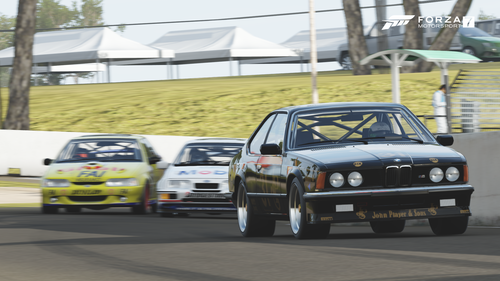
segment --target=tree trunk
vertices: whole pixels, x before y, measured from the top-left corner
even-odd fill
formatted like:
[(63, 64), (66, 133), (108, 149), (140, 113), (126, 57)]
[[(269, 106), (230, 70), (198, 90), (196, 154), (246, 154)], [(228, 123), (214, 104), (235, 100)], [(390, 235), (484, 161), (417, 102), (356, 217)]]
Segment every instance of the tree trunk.
[[(421, 16), (418, 0), (403, 0), (403, 4), (405, 12), (405, 15), (416, 15), (405, 27), (405, 32), (403, 45), (403, 49), (423, 49), (423, 30), (418, 27), (418, 17)], [(419, 64), (412, 66), (408, 66), (402, 67), (402, 72), (405, 73), (414, 72), (419, 69)]]
[[(458, 30), (458, 27), (447, 27), (441, 29), (434, 41), (428, 50), (444, 50), (449, 51), (453, 38)], [(450, 15), (452, 20), (457, 17), (461, 18), (466, 15), (471, 5), (472, 0), (457, 0), (457, 1)], [(435, 64), (427, 62), (423, 62), (420, 67), (419, 71), (426, 72), (430, 72)]]
[(366, 75), (371, 74), (370, 66), (366, 65), (360, 65), (360, 60), (368, 56), (368, 51), (363, 29), (363, 24), (362, 20), (360, 7), (359, 0), (343, 0), (343, 4), (347, 27), (349, 50), (349, 54), (354, 75)]
[(9, 104), (6, 119), (4, 125), (4, 129), (25, 130), (29, 130), (30, 123), (29, 116), (29, 100), (30, 80), (32, 68), (33, 46), (35, 28), (36, 14), (36, 6), (37, 0), (19, 0), (18, 14), (17, 19), (15, 33), (15, 55), (9, 90), (10, 88)]

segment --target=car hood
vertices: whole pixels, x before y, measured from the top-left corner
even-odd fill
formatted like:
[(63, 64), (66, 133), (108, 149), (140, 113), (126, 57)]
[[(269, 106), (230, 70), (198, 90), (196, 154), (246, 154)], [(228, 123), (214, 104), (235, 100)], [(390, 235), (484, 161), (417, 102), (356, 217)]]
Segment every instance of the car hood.
[(104, 181), (111, 178), (131, 178), (136, 177), (140, 169), (146, 165), (144, 162), (132, 162), (134, 163), (126, 162), (114, 163), (110, 162), (102, 163), (89, 162), (87, 163), (54, 163), (50, 165), (48, 170), (44, 177), (52, 179), (66, 179), (72, 182), (99, 181)]
[(465, 162), (465, 158), (461, 154), (450, 148), (431, 144), (423, 144), (419, 145), (413, 144), (409, 145), (401, 144), (371, 144), (369, 145), (362, 145), (333, 147), (330, 149), (314, 149), (298, 151), (294, 151), (293, 153), (316, 162), (320, 162), (325, 165), (327, 169), (331, 169), (349, 166), (366, 168), (372, 166), (379, 166), (423, 164), (436, 163)]
[(228, 178), (228, 172), (229, 166), (177, 166), (171, 165), (165, 174), (165, 177), (172, 179), (205, 179)]

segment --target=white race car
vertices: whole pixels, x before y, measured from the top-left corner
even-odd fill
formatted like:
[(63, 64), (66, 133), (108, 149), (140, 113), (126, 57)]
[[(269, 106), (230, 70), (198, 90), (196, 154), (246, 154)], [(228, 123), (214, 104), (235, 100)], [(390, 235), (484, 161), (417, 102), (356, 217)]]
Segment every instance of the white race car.
[(183, 215), (194, 212), (211, 213), (236, 212), (236, 209), (230, 199), (225, 197), (225, 193), (229, 192), (228, 187), (228, 171), (230, 160), (242, 149), (246, 139), (219, 138), (211, 138), (209, 139), (199, 139), (187, 142), (178, 155), (175, 160), (167, 169), (157, 186), (158, 198), (158, 207), (157, 211), (163, 216)]

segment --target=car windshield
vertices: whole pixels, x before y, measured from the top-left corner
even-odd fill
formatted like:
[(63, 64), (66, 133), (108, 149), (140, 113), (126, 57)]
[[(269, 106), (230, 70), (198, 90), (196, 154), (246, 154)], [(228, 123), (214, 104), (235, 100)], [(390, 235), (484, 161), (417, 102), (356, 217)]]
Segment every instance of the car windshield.
[(104, 162), (138, 162), (142, 161), (142, 157), (140, 151), (138, 143), (134, 140), (122, 139), (87, 139), (81, 140), (73, 140), (68, 143), (56, 160), (56, 163), (73, 162), (101, 161)]
[(178, 166), (215, 165), (224, 166), (228, 166), (231, 160), (242, 148), (243, 144), (233, 143), (199, 143), (195, 144), (188, 144), (181, 152), (174, 165)]
[(408, 116), (406, 112), (398, 108), (361, 108), (359, 109), (349, 109), (331, 110), (311, 113), (297, 114), (293, 126), (291, 146), (295, 148), (301, 148), (311, 146), (329, 144), (343, 144), (352, 143), (367, 144), (381, 142), (396, 142), (421, 143), (434, 141), (431, 134), (417, 122)]
[(467, 37), (493, 37), (484, 31), (478, 28), (468, 28), (460, 27), (459, 29), (459, 33), (464, 36)]

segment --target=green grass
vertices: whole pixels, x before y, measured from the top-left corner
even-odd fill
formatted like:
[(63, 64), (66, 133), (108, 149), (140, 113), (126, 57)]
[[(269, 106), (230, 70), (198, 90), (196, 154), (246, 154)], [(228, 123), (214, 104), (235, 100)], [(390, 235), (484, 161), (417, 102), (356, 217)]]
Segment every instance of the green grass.
[[(31, 87), (30, 96), (30, 110), (31, 130), (143, 134), (224, 137), (248, 137), (265, 116), (272, 110), (287, 106), (311, 103), (311, 80), (309, 74), (268, 75), (142, 82)], [(362, 76), (352, 76), (350, 72), (340, 71), (319, 73), (318, 88), (321, 103), (358, 101), (365, 102), (392, 102), (390, 74), (377, 74)], [(431, 103), (432, 94), (440, 84), (440, 74), (438, 70), (426, 73), (401, 74), (401, 102), (417, 115), (433, 114)], [(482, 64), (452, 65), (449, 74), (452, 82), (459, 69), (489, 69), (500, 70), (500, 63), (480, 63)], [(7, 103), (7, 88), (2, 88), (2, 96), (5, 115)], [(429, 121), (428, 128), (434, 132), (436, 128), (435, 122)]]
[(0, 181), (0, 187), (17, 187), (36, 188), (40, 188), (40, 184), (38, 183), (27, 183), (15, 181)]

